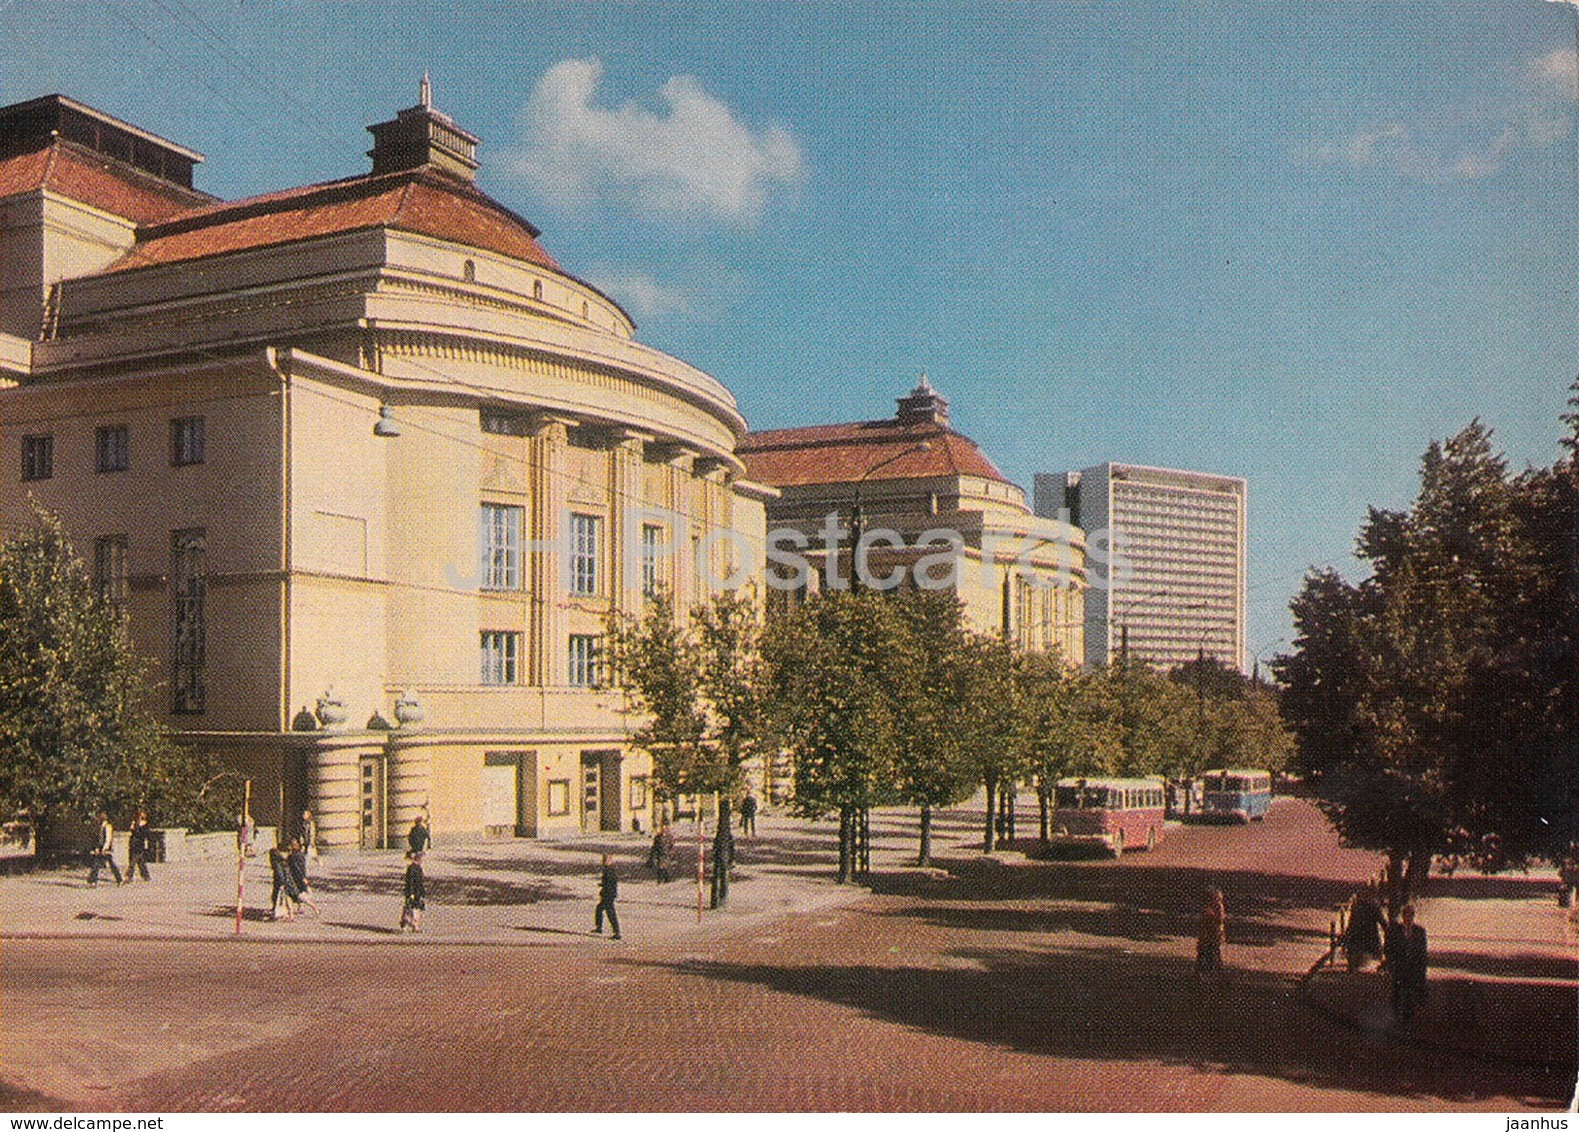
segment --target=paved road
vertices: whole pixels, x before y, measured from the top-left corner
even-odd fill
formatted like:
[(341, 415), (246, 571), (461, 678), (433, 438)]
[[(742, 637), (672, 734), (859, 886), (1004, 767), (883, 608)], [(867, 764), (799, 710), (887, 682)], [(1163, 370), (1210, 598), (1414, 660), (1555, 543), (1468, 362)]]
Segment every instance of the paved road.
[[(1361, 1035), (1308, 1010), (1295, 988), (1322, 946), (1329, 912), (1375, 867), (1375, 856), (1340, 850), (1312, 807), (1284, 801), (1262, 827), (1181, 827), (1155, 851), (1112, 861), (983, 861), (969, 850), (969, 814), (941, 818), (945, 879), (906, 870), (878, 877), (869, 898), (799, 916), (647, 942), (556, 936), (522, 946), (363, 947), (314, 942), (8, 941), (0, 955), (4, 1011), (0, 1106), (138, 1110), (326, 1109), (749, 1110), (1267, 1110), (1483, 1108), (1565, 1104), (1571, 1084), (1534, 1070), (1430, 1053), (1388, 1035)], [(1194, 916), (1206, 883), (1224, 888), (1230, 915), (1228, 973), (1204, 987), (1191, 974)], [(825, 831), (759, 851), (763, 860), (827, 851)], [(909, 820), (882, 823), (884, 837), (909, 836)]]

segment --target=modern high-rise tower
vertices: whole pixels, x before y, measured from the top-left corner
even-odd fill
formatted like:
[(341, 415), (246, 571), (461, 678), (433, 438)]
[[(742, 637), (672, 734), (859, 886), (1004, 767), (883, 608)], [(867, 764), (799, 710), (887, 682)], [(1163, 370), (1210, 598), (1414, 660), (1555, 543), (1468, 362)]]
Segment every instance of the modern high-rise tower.
[(1124, 654), (1166, 669), (1205, 655), (1242, 670), (1245, 656), (1245, 563), (1246, 483), (1242, 478), (1106, 462), (1082, 471), (1034, 476), (1034, 509), (1040, 517), (1065, 516), (1087, 533), (1089, 587), (1085, 594), (1085, 655), (1087, 665), (1109, 664)]

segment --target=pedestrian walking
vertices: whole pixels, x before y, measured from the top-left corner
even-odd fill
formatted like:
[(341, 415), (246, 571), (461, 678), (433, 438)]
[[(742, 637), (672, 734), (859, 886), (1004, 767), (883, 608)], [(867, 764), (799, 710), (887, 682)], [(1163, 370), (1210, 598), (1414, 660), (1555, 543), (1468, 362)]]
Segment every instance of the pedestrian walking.
[(288, 853), (275, 845), (269, 849), (267, 855), (273, 883), (271, 894), (271, 909), (268, 918), (272, 920), (284, 919), (293, 920), (300, 902), (300, 892), (290, 871)]
[(315, 820), (310, 809), (303, 809), (301, 816), (299, 833), (303, 851), (309, 860), (316, 861), (319, 857), (317, 833)]
[(152, 835), (147, 816), (146, 810), (139, 808), (129, 831), (129, 847), (128, 866), (125, 879), (127, 884), (131, 883), (139, 873), (145, 882), (151, 880), (148, 864), (153, 852)]
[(420, 932), (422, 915), (425, 910), (425, 880), (422, 868), (422, 853), (418, 851), (407, 851), (406, 858), (408, 862), (405, 872), (403, 887), (403, 906), (400, 924), (401, 931)]
[(1196, 971), (1198, 975), (1212, 974), (1221, 971), (1223, 948), (1226, 938), (1226, 915), (1223, 894), (1218, 888), (1208, 888), (1200, 919), (1197, 942)]
[(427, 821), (427, 814), (419, 814), (408, 833), (407, 839), (409, 853), (422, 854), (426, 852), (432, 843), (432, 837)]
[(321, 915), (314, 900), (308, 879), (307, 858), (301, 839), (297, 838), (291, 841), (287, 855), (287, 867), (291, 880), (297, 891), (298, 903), (311, 909), (315, 916)]
[(756, 819), (758, 804), (754, 794), (748, 792), (743, 799), (740, 806), (740, 826), (742, 836), (754, 837), (756, 830)]
[(1426, 998), (1428, 957), (1426, 929), (1416, 923), (1416, 911), (1413, 904), (1405, 904), (1400, 912), (1400, 922), (1387, 928), (1386, 961), (1392, 980), (1392, 1004), (1395, 1017), (1402, 1021), (1409, 1021)]
[(611, 863), (609, 854), (603, 854), (601, 874), (599, 884), (599, 901), (595, 910), (595, 919), (594, 934), (602, 934), (604, 917), (606, 912), (612, 932), (611, 938), (617, 940), (622, 937), (615, 905), (618, 894), (618, 877)]
[(1370, 960), (1382, 956), (1382, 931), (1385, 921), (1380, 904), (1375, 895), (1374, 884), (1370, 884), (1356, 893), (1351, 902), (1348, 922), (1345, 931), (1344, 944), (1349, 968), (1356, 969), (1362, 967)]
[(662, 824), (654, 835), (647, 861), (647, 866), (655, 875), (659, 883), (667, 883), (671, 880), (670, 863), (672, 859), (673, 841), (672, 834), (667, 824)]
[(94, 844), (89, 855), (89, 873), (87, 882), (90, 887), (97, 885), (100, 871), (107, 867), (113, 875), (117, 886), (123, 884), (123, 878), (113, 858), (114, 827), (106, 812), (102, 810), (96, 814), (97, 828)]

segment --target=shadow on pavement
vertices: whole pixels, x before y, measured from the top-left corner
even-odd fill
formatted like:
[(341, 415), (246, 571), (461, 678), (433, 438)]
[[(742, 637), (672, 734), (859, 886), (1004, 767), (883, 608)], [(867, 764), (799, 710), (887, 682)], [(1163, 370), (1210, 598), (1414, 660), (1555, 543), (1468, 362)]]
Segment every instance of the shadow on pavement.
[[(856, 1009), (871, 1017), (962, 1040), (1005, 1046), (1030, 1054), (1118, 1062), (1158, 1062), (1190, 1066), (1204, 1072), (1261, 1075), (1306, 1085), (1463, 1102), (1502, 1096), (1535, 1096), (1543, 1103), (1566, 1101), (1568, 1082), (1557, 1075), (1489, 1065), (1462, 1057), (1424, 1058), (1390, 1033), (1374, 1040), (1316, 1025), (1294, 998), (1295, 980), (1285, 975), (1229, 968), (1215, 981), (1199, 982), (1188, 960), (1174, 956), (1128, 954), (1115, 948), (1074, 952), (1033, 952), (983, 949), (955, 953), (973, 965), (932, 968), (868, 965), (780, 965), (691, 960), (660, 966), (695, 977), (741, 982)], [(1112, 1108), (1123, 1108), (1123, 1096), (1113, 1095)], [(1147, 1018), (1153, 1024), (1136, 1027), (1136, 1018)]]

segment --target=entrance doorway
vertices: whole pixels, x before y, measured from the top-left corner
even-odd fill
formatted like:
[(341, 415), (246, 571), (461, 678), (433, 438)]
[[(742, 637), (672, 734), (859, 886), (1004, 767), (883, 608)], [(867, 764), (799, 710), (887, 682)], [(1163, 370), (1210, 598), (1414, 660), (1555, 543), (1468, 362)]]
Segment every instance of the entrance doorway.
[(619, 750), (582, 752), (582, 829), (587, 832), (598, 831), (618, 832), (621, 828), (621, 756)]
[(384, 820), (385, 786), (384, 759), (379, 756), (362, 756), (359, 760), (360, 804), (360, 848), (365, 850), (384, 848)]
[(535, 836), (535, 757), (530, 751), (485, 752), (482, 785), (482, 821), (487, 835), (503, 837)]

